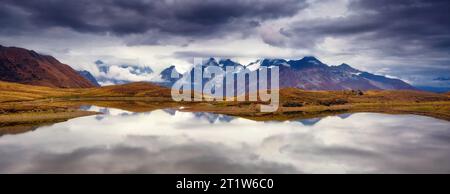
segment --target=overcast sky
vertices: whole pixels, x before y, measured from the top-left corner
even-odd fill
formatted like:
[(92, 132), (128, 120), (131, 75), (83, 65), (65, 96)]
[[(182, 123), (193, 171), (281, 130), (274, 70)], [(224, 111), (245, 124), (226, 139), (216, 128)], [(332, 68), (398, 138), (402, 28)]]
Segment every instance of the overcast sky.
[[(94, 0), (0, 0), (0, 45), (23, 47), (54, 56), (61, 61), (77, 69), (86, 69), (98, 75), (94, 62), (99, 59), (110, 64), (133, 64), (149, 66), (157, 72), (170, 65), (186, 66), (193, 57), (217, 57), (230, 58), (245, 64), (260, 58), (274, 58), (297, 59), (307, 55), (314, 55), (323, 62), (332, 65), (347, 63), (362, 70), (400, 78), (415, 85), (449, 85), (450, 67), (450, 1), (446, 0), (229, 0), (225, 1), (199, 0)], [(445, 79), (432, 80), (440, 77)]]

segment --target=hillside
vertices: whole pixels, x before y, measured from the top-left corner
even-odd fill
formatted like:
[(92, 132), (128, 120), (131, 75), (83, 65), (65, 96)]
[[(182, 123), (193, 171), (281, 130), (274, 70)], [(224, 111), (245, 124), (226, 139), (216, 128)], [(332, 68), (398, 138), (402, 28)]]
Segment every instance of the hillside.
[(163, 97), (170, 98), (171, 96), (169, 88), (164, 87), (154, 84), (146, 82), (135, 82), (121, 85), (117, 85), (107, 86), (97, 88), (93, 88), (85, 90), (79, 96), (86, 97)]
[(313, 104), (318, 105), (334, 105), (338, 104), (361, 103), (391, 103), (395, 102), (414, 103), (440, 101), (448, 101), (450, 100), (449, 96), (435, 93), (410, 90), (372, 90), (363, 92), (361, 91), (314, 91), (302, 90), (295, 88), (286, 88), (281, 90), (280, 91), (280, 96), (281, 102), (291, 103), (294, 102), (303, 105)]
[(63, 88), (85, 88), (96, 87), (91, 82), (80, 75), (73, 69), (69, 66), (60, 62), (52, 56), (38, 54), (34, 51), (15, 47), (5, 47), (0, 45), (0, 80), (25, 84)]
[(80, 75), (91, 82), (94, 86), (99, 87), (101, 86), (97, 81), (95, 77), (88, 71), (84, 70), (80, 71), (77, 71), (79, 75)]
[(54, 88), (42, 86), (34, 86), (0, 81), (0, 102), (19, 101), (24, 101), (53, 98), (71, 98), (94, 97), (170, 97), (170, 89), (153, 84), (144, 82), (139, 82), (121, 85), (107, 86), (103, 87), (86, 89), (82, 88), (74, 89), (76, 88)]
[(8, 82), (0, 81), (0, 102), (19, 101), (24, 101), (40, 99), (56, 97), (62, 97), (82, 93), (77, 89), (72, 89), (52, 88), (44, 86), (34, 86)]

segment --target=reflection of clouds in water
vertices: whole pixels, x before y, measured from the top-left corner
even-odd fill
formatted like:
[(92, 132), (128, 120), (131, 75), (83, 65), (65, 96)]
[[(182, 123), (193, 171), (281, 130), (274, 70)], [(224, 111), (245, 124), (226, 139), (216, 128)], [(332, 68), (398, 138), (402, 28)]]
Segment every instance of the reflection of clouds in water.
[(421, 116), (405, 115), (389, 115), (366, 113), (329, 117), (314, 120), (314, 125), (306, 125), (296, 121), (276, 122), (260, 122), (209, 113), (194, 113), (171, 110), (159, 110), (148, 113), (123, 114), (118, 111), (108, 111), (120, 114), (105, 114), (102, 120), (96, 120), (95, 116), (79, 118), (47, 127), (43, 127), (33, 132), (19, 135), (11, 135), (0, 138), (0, 172), (86, 172), (99, 173), (118, 172), (179, 173), (339, 173), (383, 172), (387, 173), (408, 172), (450, 172), (450, 128), (448, 122)]
[[(4, 172), (8, 171), (13, 172), (18, 172), (11, 169), (19, 170), (19, 172), (32, 172), (41, 173), (50, 172), (61, 173), (65, 172), (74, 173), (180, 173), (298, 173), (295, 168), (289, 165), (285, 165), (259, 159), (257, 155), (240, 150), (231, 149), (225, 146), (203, 143), (169, 146), (170, 147), (161, 146), (161, 142), (155, 143), (151, 149), (142, 146), (140, 147), (121, 144), (110, 147), (102, 146), (76, 149), (68, 153), (58, 153), (42, 152), (38, 150), (28, 153), (32, 155), (25, 160), (17, 161), (14, 165), (7, 165), (13, 162), (10, 158), (0, 158), (0, 171)], [(0, 155), (6, 156), (15, 154), (0, 147)], [(145, 143), (150, 144), (158, 139), (152, 138), (148, 138)], [(21, 169), (13, 168), (21, 165)], [(20, 165), (16, 165), (18, 161)]]
[(275, 136), (264, 141), (272, 141), (289, 142), (280, 150), (283, 154), (291, 156), (293, 161), (302, 161), (304, 171), (321, 172), (355, 173), (370, 172), (401, 173), (403, 172), (418, 173), (434, 172), (439, 173), (450, 173), (450, 141), (442, 141), (443, 134), (450, 134), (450, 127), (448, 122), (429, 118), (409, 115), (388, 116), (380, 114), (370, 114), (362, 113), (354, 115), (350, 123), (331, 117), (327, 118), (327, 122), (319, 123), (318, 129), (306, 134), (292, 134), (288, 136)]
[(215, 123), (217, 121), (225, 122), (229, 122), (234, 119), (234, 117), (225, 115), (209, 113), (207, 112), (194, 112), (195, 117), (199, 118), (200, 119), (205, 119), (209, 121), (209, 123)]

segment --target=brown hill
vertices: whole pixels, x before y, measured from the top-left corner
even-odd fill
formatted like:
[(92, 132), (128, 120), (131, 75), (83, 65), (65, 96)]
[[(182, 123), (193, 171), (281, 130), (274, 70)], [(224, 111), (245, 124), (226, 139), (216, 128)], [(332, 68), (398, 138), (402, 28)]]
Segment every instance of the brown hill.
[(66, 88), (83, 88), (96, 87), (88, 80), (79, 75), (76, 71), (69, 66), (61, 63), (52, 56), (38, 54), (34, 51), (15, 47), (5, 47), (0, 45), (0, 80), (5, 81), (42, 86)]
[(154, 84), (146, 82), (135, 82), (121, 85), (117, 85), (107, 86), (97, 88), (87, 89), (82, 93), (81, 97), (162, 97), (169, 98), (171, 97), (171, 93), (169, 88), (164, 87)]
[(153, 84), (144, 82), (139, 82), (120, 85), (109, 86), (94, 88), (53, 88), (42, 86), (34, 86), (0, 81), (0, 102), (21, 101), (55, 98), (80, 98), (99, 97), (97, 98), (106, 97), (155, 97), (170, 98), (170, 89)]
[(319, 105), (336, 105), (354, 103), (391, 103), (395, 102), (412, 103), (444, 101), (450, 101), (450, 96), (446, 96), (446, 95), (428, 92), (412, 90), (372, 90), (363, 92), (361, 91), (311, 91), (294, 88), (285, 88), (280, 90), (280, 98), (282, 103), (288, 103), (288, 106)]

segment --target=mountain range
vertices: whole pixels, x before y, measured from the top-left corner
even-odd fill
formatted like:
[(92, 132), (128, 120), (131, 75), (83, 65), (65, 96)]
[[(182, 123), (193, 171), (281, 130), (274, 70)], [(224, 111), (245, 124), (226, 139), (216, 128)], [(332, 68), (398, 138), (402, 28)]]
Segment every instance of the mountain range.
[(97, 87), (98, 87), (102, 86), (99, 84), (97, 80), (89, 71), (85, 70), (80, 70), (82, 71), (77, 71), (79, 75), (80, 75), (91, 82), (91, 83)]
[[(80, 71), (76, 71), (67, 65), (63, 64), (51, 56), (39, 54), (35, 51), (14, 47), (6, 47), (0, 46), (0, 80), (4, 81), (35, 85), (65, 88), (78, 88), (97, 87), (106, 83), (113, 84), (123, 84), (135, 81), (142, 81), (154, 73), (149, 66), (127, 65), (126, 64), (113, 66), (106, 64), (100, 60), (95, 62), (100, 74), (96, 76), (85, 70)], [(220, 59), (210, 58), (206, 60), (201, 64), (203, 69), (213, 66), (217, 66), (225, 70), (226, 67), (234, 67), (236, 71), (232, 74), (238, 74), (244, 72), (243, 70), (255, 71), (264, 67), (270, 68), (275, 66), (279, 67), (280, 88), (298, 88), (308, 90), (415, 90), (416, 88), (401, 80), (373, 74), (356, 69), (347, 64), (343, 64), (336, 66), (330, 66), (323, 63), (315, 57), (309, 56), (298, 60), (272, 59), (261, 59), (247, 65), (243, 65), (229, 59)], [(176, 71), (175, 66), (170, 66), (162, 71), (159, 75), (163, 81), (157, 83), (169, 87), (178, 79), (171, 78), (172, 71)], [(128, 76), (138, 80), (128, 80)], [(210, 79), (203, 79), (204, 83)]]
[[(274, 66), (279, 67), (280, 88), (285, 88), (289, 87), (310, 90), (415, 90), (415, 88), (407, 83), (399, 79), (395, 79), (373, 74), (356, 69), (347, 64), (343, 64), (336, 66), (330, 66), (323, 63), (314, 57), (305, 57), (298, 60), (272, 59), (264, 59), (258, 60), (245, 66), (233, 61), (229, 59), (222, 59), (218, 60), (213, 58), (208, 59), (201, 64), (203, 69), (213, 66), (221, 67), (224, 71), (227, 66), (235, 67), (236, 71), (235, 74), (240, 74), (243, 70), (247, 69), (254, 72), (262, 67), (270, 68)], [(171, 85), (178, 79), (170, 78), (172, 71), (176, 71), (175, 66), (171, 66), (161, 72), (161, 77), (164, 81), (164, 85)]]

